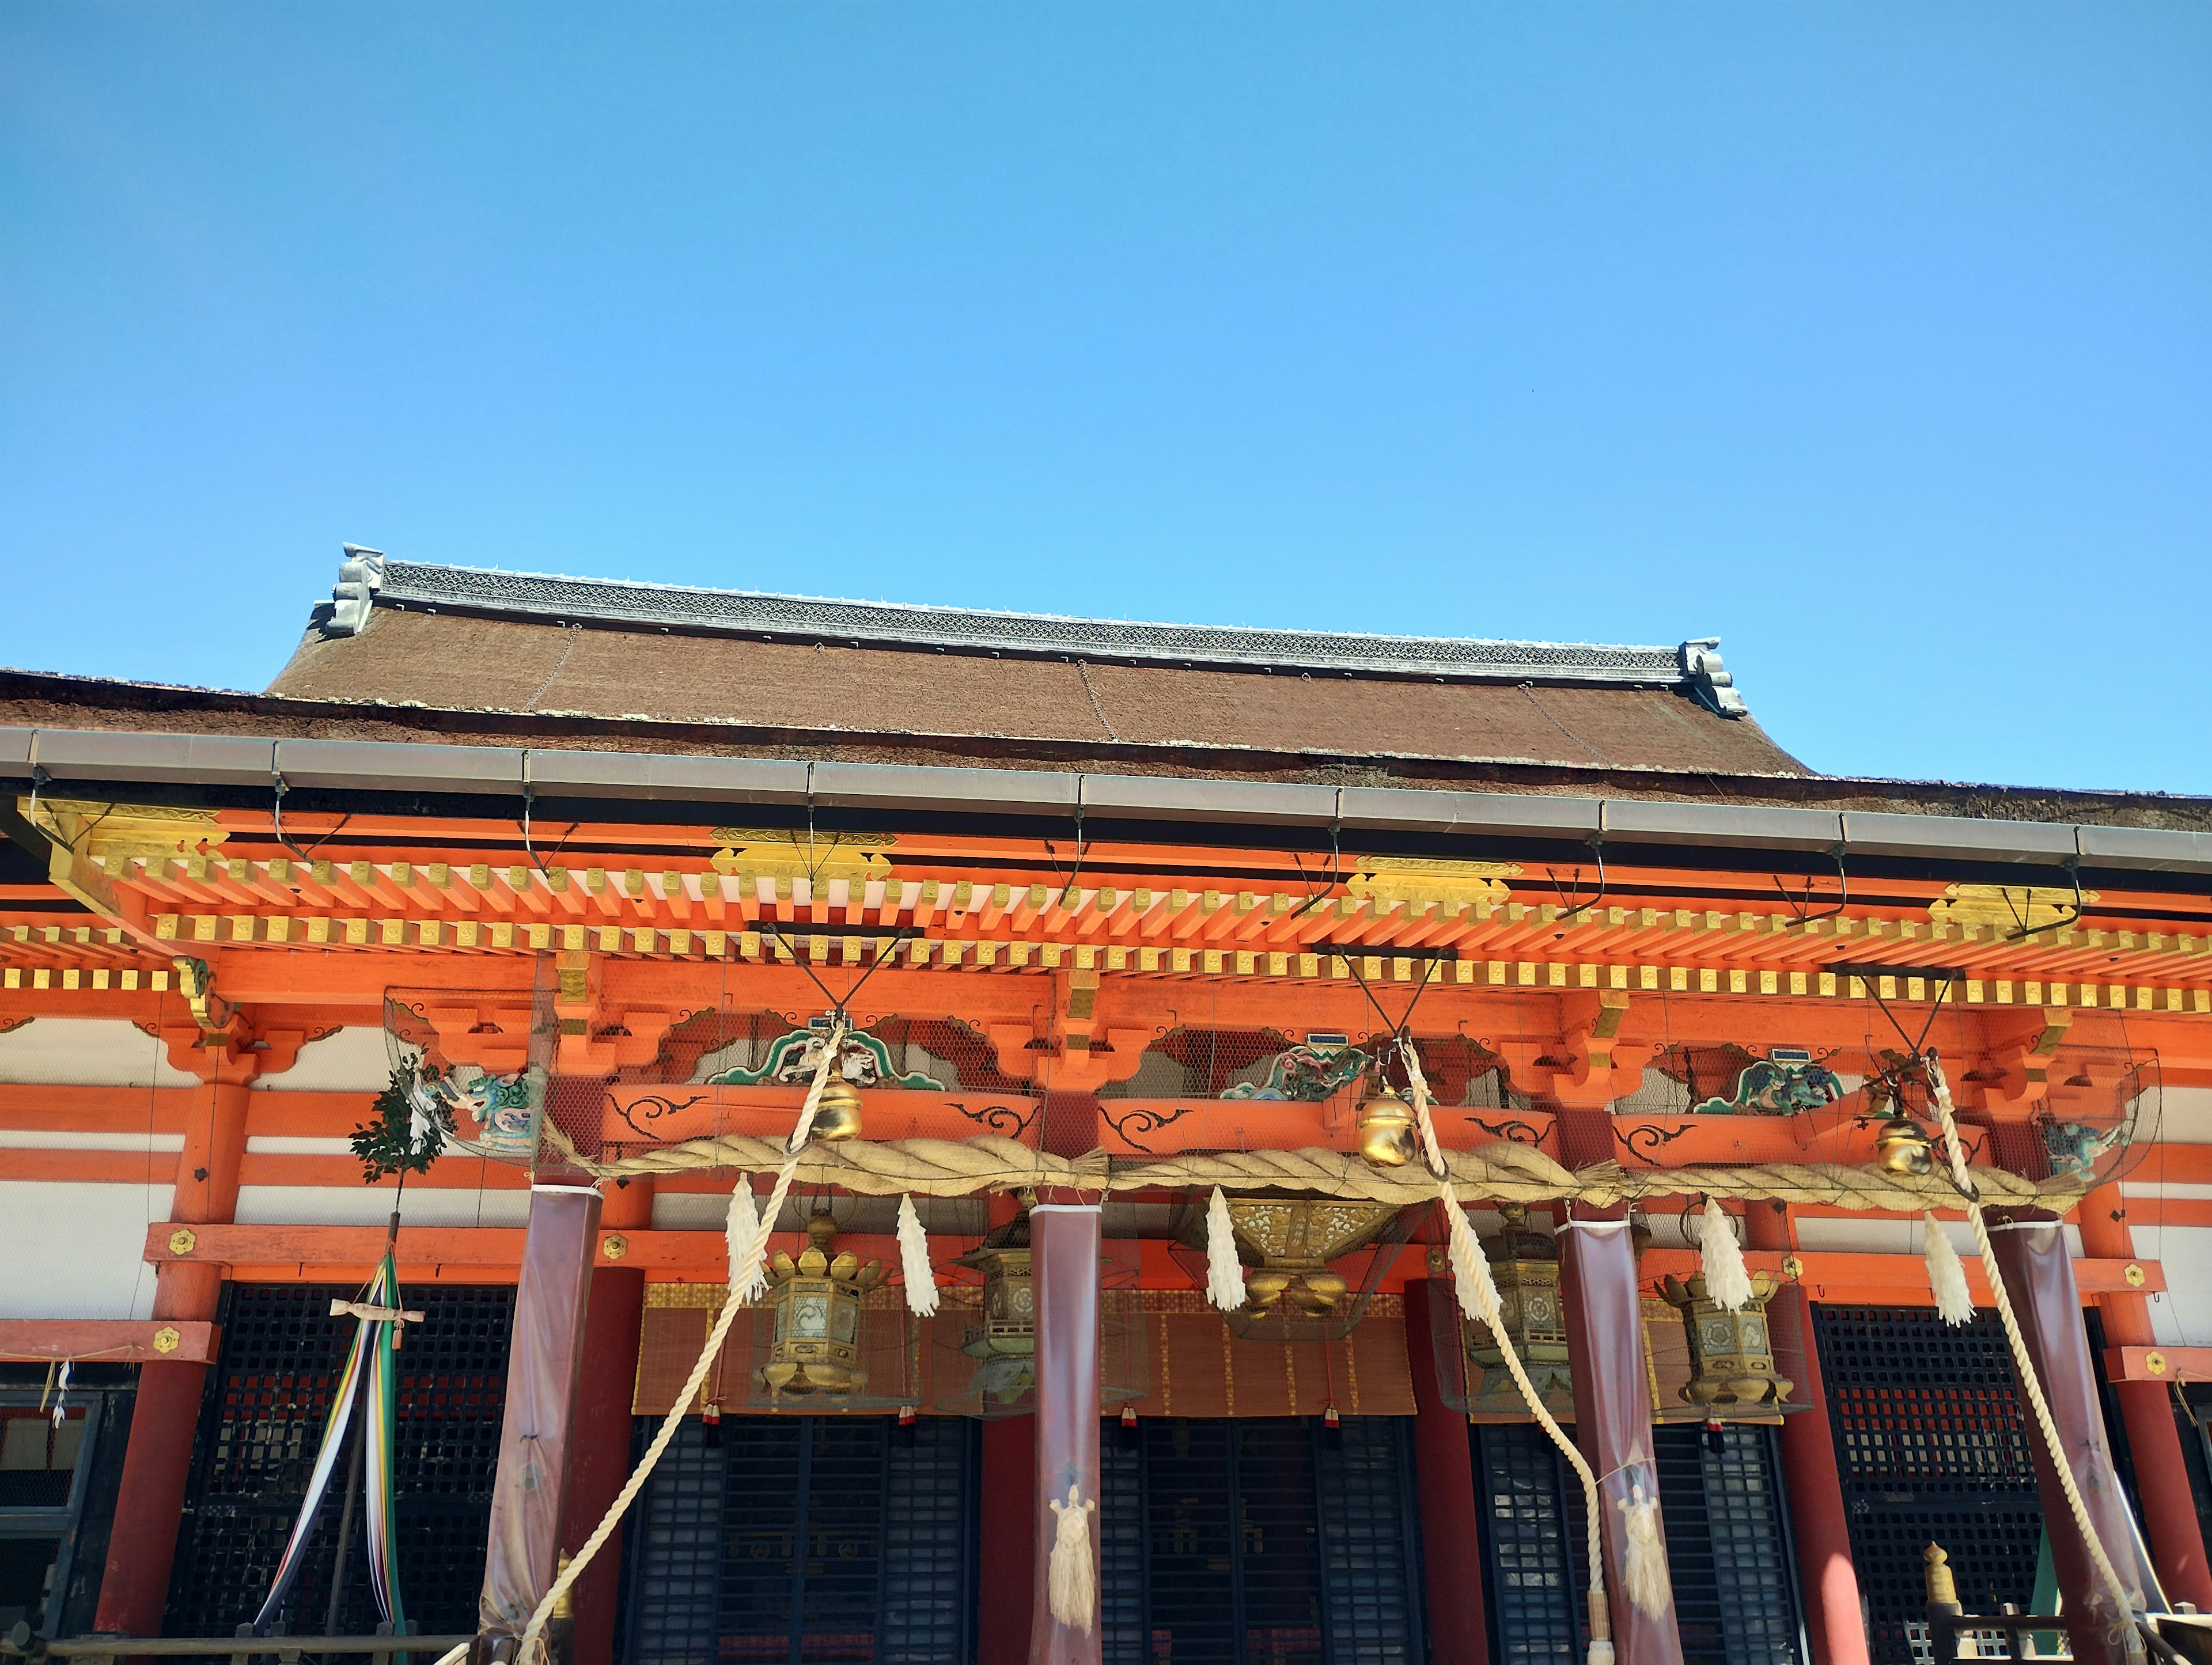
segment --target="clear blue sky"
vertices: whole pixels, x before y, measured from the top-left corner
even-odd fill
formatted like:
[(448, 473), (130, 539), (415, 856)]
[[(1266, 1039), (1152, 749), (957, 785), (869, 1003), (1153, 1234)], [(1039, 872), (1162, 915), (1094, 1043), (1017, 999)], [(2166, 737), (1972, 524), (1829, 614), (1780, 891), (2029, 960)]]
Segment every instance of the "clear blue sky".
[(1832, 771), (2212, 793), (2212, 7), (2174, 5), (839, 4), (124, 6), (12, 0), (0, 33), (0, 663), (256, 688), (285, 659), (348, 538), (411, 558), (842, 595), (1166, 619), (1638, 642), (1717, 632), (1755, 714), (1810, 764)]

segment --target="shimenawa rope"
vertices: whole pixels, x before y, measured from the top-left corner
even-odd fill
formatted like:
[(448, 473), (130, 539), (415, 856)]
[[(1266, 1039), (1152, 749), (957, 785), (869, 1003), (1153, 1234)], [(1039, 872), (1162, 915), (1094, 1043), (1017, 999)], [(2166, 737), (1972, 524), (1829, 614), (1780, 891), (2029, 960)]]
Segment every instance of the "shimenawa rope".
[(556, 1604), (611, 1535), (685, 1419), (744, 1304), (735, 1291), (748, 1285), (764, 1256), (775, 1226), (799, 1167), (823, 1091), (846, 1030), (841, 1021), (830, 1030), (769, 1197), (762, 1210), (746, 1265), (730, 1267), (731, 1291), (701, 1353), (657, 1434), (601, 1522), (559, 1574), (528, 1619), (516, 1656), (520, 1665), (537, 1665), (543, 1650), (542, 1632)]

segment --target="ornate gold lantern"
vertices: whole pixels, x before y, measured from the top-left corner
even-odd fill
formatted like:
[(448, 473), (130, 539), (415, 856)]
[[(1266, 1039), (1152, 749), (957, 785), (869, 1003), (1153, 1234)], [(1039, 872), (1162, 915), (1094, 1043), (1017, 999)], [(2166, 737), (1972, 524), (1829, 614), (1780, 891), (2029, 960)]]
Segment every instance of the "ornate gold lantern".
[(862, 1126), (860, 1094), (854, 1085), (833, 1070), (817, 1102), (816, 1115), (811, 1129), (811, 1138), (824, 1142), (838, 1142), (859, 1137)]
[[(1548, 1406), (1571, 1400), (1571, 1382), (1556, 1244), (1547, 1234), (1529, 1225), (1525, 1204), (1500, 1203), (1503, 1228), (1485, 1247), (1497, 1287), (1503, 1325), (1534, 1386)], [(1473, 1399), (1470, 1409), (1493, 1412), (1526, 1412), (1522, 1398), (1504, 1364), (1504, 1352), (1488, 1326), (1467, 1321), (1462, 1334), (1468, 1360), (1483, 1370), (1481, 1390)]]
[(1887, 1172), (1909, 1176), (1928, 1176), (1933, 1170), (1933, 1150), (1928, 1133), (1904, 1115), (1895, 1115), (1885, 1121), (1876, 1134), (1875, 1154), (1876, 1164)]
[(1384, 1203), (1324, 1200), (1256, 1199), (1231, 1198), (1227, 1204), (1235, 1236), (1259, 1258), (1260, 1267), (1246, 1275), (1247, 1313), (1316, 1316), (1330, 1314), (1348, 1291), (1347, 1280), (1328, 1263), (1352, 1251), (1381, 1231), (1398, 1212), (1395, 1206)]
[(1711, 1413), (1730, 1408), (1777, 1407), (1785, 1400), (1794, 1383), (1778, 1376), (1765, 1308), (1777, 1285), (1764, 1272), (1753, 1274), (1753, 1297), (1740, 1311), (1728, 1311), (1710, 1298), (1702, 1273), (1683, 1281), (1668, 1275), (1663, 1281), (1662, 1297), (1682, 1314), (1691, 1359), (1691, 1378), (1680, 1390), (1683, 1399)]
[(977, 1249), (951, 1263), (981, 1272), (984, 1279), (981, 1326), (969, 1332), (961, 1351), (979, 1361), (973, 1390), (1005, 1403), (1012, 1401), (1034, 1385), (1036, 1313), (1029, 1217), (1026, 1210), (1014, 1220), (989, 1232)]
[(883, 1281), (886, 1271), (880, 1261), (861, 1265), (851, 1252), (829, 1253), (837, 1228), (827, 1210), (817, 1212), (807, 1224), (808, 1248), (794, 1261), (781, 1251), (774, 1255), (767, 1272), (775, 1316), (769, 1363), (760, 1370), (760, 1380), (773, 1397), (819, 1393), (849, 1394), (864, 1391), (868, 1378), (859, 1364), (860, 1318), (863, 1296)]
[(1387, 1084), (1377, 1078), (1358, 1107), (1357, 1126), (1360, 1153), (1370, 1164), (1377, 1167), (1401, 1167), (1412, 1163), (1418, 1152), (1418, 1133), (1413, 1109)]

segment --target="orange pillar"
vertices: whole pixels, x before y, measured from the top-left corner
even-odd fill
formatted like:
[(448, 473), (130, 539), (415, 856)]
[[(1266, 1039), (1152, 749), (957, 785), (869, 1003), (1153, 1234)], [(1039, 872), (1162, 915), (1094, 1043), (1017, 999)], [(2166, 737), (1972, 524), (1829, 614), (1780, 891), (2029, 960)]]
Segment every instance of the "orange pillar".
[[(594, 1530), (629, 1475), (635, 1422), (632, 1413), (646, 1280), (642, 1268), (599, 1264), (592, 1270), (585, 1334), (584, 1365), (579, 1386), (562, 1540), (564, 1550), (573, 1554)], [(611, 1665), (621, 1573), (622, 1535), (618, 1533), (597, 1556), (573, 1587), (574, 1628), (571, 1657), (574, 1665)], [(649, 1229), (653, 1189), (650, 1179), (632, 1179), (627, 1186), (608, 1186), (604, 1192), (600, 1226), (607, 1231)]]
[[(94, 1625), (98, 1630), (143, 1638), (161, 1634), (207, 1365), (155, 1361), (142, 1366)], [(171, 1045), (172, 1063), (200, 1074), (204, 1084), (193, 1097), (179, 1162), (170, 1220), (179, 1226), (230, 1221), (234, 1212), (249, 1097), (248, 1085), (258, 1066), (254, 1053)], [(218, 1265), (183, 1262), (158, 1267), (154, 1317), (210, 1321), (216, 1316), (225, 1269)]]
[(1486, 1624), (1483, 1597), (1477, 1485), (1467, 1418), (1441, 1401), (1439, 1375), (1430, 1327), (1431, 1303), (1456, 1301), (1449, 1279), (1409, 1279), (1404, 1287), (1407, 1358), (1418, 1408), (1413, 1425), (1423, 1550), (1430, 1660), (1436, 1665), (1488, 1665)]
[[(2121, 1410), (2144, 1517), (2141, 1524), (2151, 1547), (2155, 1572), (2169, 1601), (2191, 1601), (2201, 1611), (2212, 1611), (2212, 1578), (2167, 1385), (2154, 1382), (2116, 1382), (2114, 1389)], [(2119, 1186), (2100, 1187), (2085, 1196), (2078, 1214), (2085, 1254), (2094, 1258), (2128, 1260), (2134, 1256)], [(2147, 1297), (2121, 1292), (2100, 1296), (2106, 1340), (2112, 1346), (2148, 1346), (2154, 1342)]]

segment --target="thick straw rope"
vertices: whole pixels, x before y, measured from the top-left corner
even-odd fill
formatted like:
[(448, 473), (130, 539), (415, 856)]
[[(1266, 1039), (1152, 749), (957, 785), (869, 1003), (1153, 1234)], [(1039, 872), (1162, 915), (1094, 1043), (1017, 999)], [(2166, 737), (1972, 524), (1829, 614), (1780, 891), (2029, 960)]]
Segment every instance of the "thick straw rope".
[[(851, 1140), (802, 1152), (798, 1181), (867, 1195), (969, 1195), (980, 1191), (1047, 1185), (1118, 1192), (1219, 1187), (1230, 1192), (1284, 1188), (1405, 1206), (1431, 1200), (1437, 1189), (1429, 1175), (1373, 1169), (1355, 1155), (1321, 1149), (1202, 1152), (1126, 1158), (1097, 1152), (1073, 1159), (1038, 1152), (1012, 1139), (986, 1134), (966, 1139)], [(1631, 1171), (1609, 1160), (1572, 1172), (1533, 1145), (1500, 1140), (1443, 1155), (1455, 1195), (1534, 1203), (1571, 1198), (1601, 1206), (1659, 1194), (1698, 1194), (1735, 1200), (1822, 1204), (1851, 1210), (1911, 1212), (1957, 1206), (1956, 1190), (1942, 1175), (1899, 1176), (1870, 1166), (1784, 1164), (1696, 1166)], [(549, 1124), (545, 1138), (570, 1164), (599, 1179), (724, 1169), (764, 1171), (787, 1159), (784, 1147), (770, 1138), (728, 1134), (692, 1139), (605, 1162), (583, 1157)], [(1976, 1170), (1984, 1199), (2002, 1206), (2071, 1208), (2087, 1187), (2078, 1176), (2037, 1182), (1997, 1169)]]
[(738, 1313), (745, 1307), (733, 1291), (744, 1286), (763, 1259), (775, 1224), (806, 1154), (812, 1122), (830, 1070), (836, 1064), (846, 1028), (841, 1021), (829, 1033), (811, 1084), (781, 1159), (774, 1188), (759, 1217), (759, 1224), (744, 1267), (731, 1267), (731, 1291), (694, 1366), (657, 1434), (598, 1527), (562, 1571), (528, 1619), (516, 1655), (520, 1665), (537, 1665), (542, 1653), (542, 1632), (556, 1606), (611, 1535), (684, 1421), (723, 1347)]
[[(1477, 1276), (1472, 1292), (1512, 1378), (1533, 1414), (1577, 1474), (1584, 1491), (1589, 1565), (1589, 1601), (1593, 1641), (1610, 1642), (1610, 1617), (1606, 1598), (1601, 1536), (1597, 1526), (1603, 1517), (1598, 1478), (1573, 1440), (1565, 1435), (1531, 1382), (1504, 1321), (1494, 1282), (1486, 1276)], [(1427, 1159), (1449, 1211), (1458, 1207), (1431, 1114), (1429, 1089), (1415, 1049), (1409, 1040), (1401, 1042), (1401, 1049), (1407, 1072), (1415, 1116)], [(1455, 1230), (1472, 1231), (1462, 1217), (1453, 1222)]]
[(2121, 1615), (2130, 1615), (2134, 1604), (2089, 1516), (2008, 1297), (1984, 1220), (1982, 1200), (1969, 1176), (1948, 1081), (1932, 1054), (1926, 1060), (1954, 1182), (1966, 1200), (1966, 1211), (2009, 1345), (2020, 1383), (2027, 1395), (2078, 1530)]

